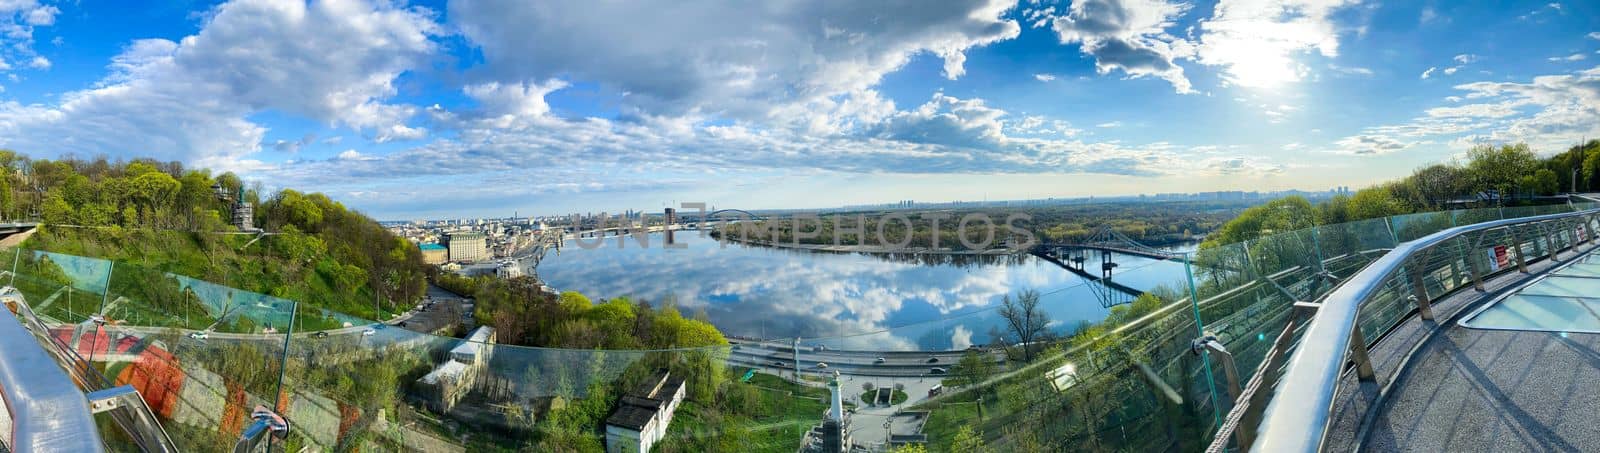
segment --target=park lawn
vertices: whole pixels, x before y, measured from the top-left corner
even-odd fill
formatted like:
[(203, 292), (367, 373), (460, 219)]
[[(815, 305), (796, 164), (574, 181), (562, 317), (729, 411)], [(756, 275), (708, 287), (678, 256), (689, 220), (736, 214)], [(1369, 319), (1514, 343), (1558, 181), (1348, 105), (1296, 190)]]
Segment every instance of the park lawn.
[(674, 416), (665, 439), (655, 450), (663, 453), (713, 451), (792, 452), (796, 449), (803, 434), (820, 421), (827, 408), (828, 390), (819, 388), (801, 387), (773, 375), (757, 373), (748, 384), (730, 380), (726, 386), (754, 386), (761, 401), (762, 412), (755, 414), (740, 414), (717, 410), (699, 401), (687, 400), (683, 402)]
[(976, 425), (978, 421), (978, 410), (975, 404), (967, 403), (958, 403), (954, 404), (943, 404), (936, 407), (926, 408), (930, 410), (929, 417), (923, 429), (927, 439), (928, 451), (948, 451), (950, 447), (950, 442), (960, 427), (966, 425)]

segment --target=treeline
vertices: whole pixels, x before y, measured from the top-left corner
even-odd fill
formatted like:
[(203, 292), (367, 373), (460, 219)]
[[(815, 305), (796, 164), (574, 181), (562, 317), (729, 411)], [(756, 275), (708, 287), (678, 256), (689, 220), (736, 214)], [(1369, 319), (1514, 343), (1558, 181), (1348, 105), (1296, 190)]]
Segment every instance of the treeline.
[(683, 317), (674, 305), (668, 302), (656, 307), (645, 301), (633, 301), (624, 296), (595, 303), (582, 294), (570, 291), (555, 295), (541, 290), (537, 280), (530, 277), (500, 278), (489, 276), (465, 277), (450, 273), (440, 273), (436, 280), (440, 287), (475, 298), (474, 316), (480, 324), (494, 326), (501, 343), (529, 346), (580, 349), (634, 350), (720, 346), (729, 344), (723, 334), (700, 314), (693, 319)]
[[(785, 244), (894, 246), (907, 241), (906, 247), (966, 250), (986, 242), (992, 248), (1006, 247), (1006, 239), (1014, 239), (1019, 243), (1029, 239), (1050, 242), (1078, 242), (1090, 237), (1105, 227), (1147, 245), (1160, 246), (1190, 241), (1221, 226), (1253, 200), (1198, 202), (1139, 202), (1125, 201), (1047, 206), (945, 210), (929, 212), (869, 211), (820, 214), (817, 219), (798, 220), (791, 216), (729, 225), (717, 234), (734, 239), (751, 239)], [(976, 220), (967, 223), (966, 239), (961, 237), (961, 218), (977, 214), (993, 223)]]
[[(210, 170), (185, 168), (181, 163), (139, 159), (128, 161), (66, 158), (58, 160), (33, 159), (12, 151), (0, 150), (0, 216), (13, 220), (36, 220), (45, 224), (23, 247), (127, 262), (353, 314), (375, 318), (414, 302), (426, 288), (424, 267), (418, 248), (384, 229), (373, 220), (319, 194), (304, 194), (289, 189), (264, 195), (258, 183), (249, 187), (233, 173), (214, 175)], [(230, 224), (233, 198), (257, 205), (255, 226), (265, 228), (267, 236), (225, 234), (239, 232)]]
[(1247, 209), (1207, 237), (1200, 247), (1207, 248), (1251, 240), (1261, 236), (1325, 225), (1420, 212), (1459, 208), (1537, 204), (1536, 196), (1549, 196), (1574, 187), (1573, 170), (1578, 168), (1576, 186), (1579, 191), (1600, 190), (1600, 139), (1541, 159), (1526, 144), (1479, 145), (1469, 149), (1465, 160), (1430, 165), (1418, 169), (1408, 176), (1360, 190), (1351, 195), (1340, 195), (1315, 204), (1301, 197), (1287, 197)]

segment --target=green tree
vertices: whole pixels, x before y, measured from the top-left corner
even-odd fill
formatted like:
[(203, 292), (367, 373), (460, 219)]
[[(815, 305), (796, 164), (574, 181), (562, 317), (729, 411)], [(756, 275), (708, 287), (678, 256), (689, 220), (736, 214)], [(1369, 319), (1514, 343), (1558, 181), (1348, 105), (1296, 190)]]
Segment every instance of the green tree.
[(1395, 196), (1387, 187), (1380, 186), (1360, 190), (1353, 196), (1348, 199), (1348, 217), (1347, 221), (1361, 220), (1403, 214), (1408, 212), (1403, 202)]
[(1554, 195), (1560, 191), (1556, 173), (1548, 168), (1538, 170), (1531, 175), (1524, 176), (1521, 185), (1525, 190), (1529, 190), (1538, 195)]
[(1040, 341), (1047, 337), (1050, 318), (1040, 305), (1041, 297), (1037, 290), (1023, 290), (1014, 298), (1008, 295), (1003, 298), (999, 313), (1011, 335), (1012, 334), (1021, 348), (1025, 361), (1032, 362), (1033, 352), (1038, 349)]
[(1271, 201), (1245, 210), (1208, 237), (1202, 244), (1201, 249), (1251, 240), (1263, 235), (1309, 228), (1315, 224), (1316, 213), (1309, 201), (1302, 197), (1292, 196)]
[(996, 374), (998, 367), (988, 353), (981, 354), (976, 351), (968, 350), (956, 364), (951, 369), (952, 380), (954, 384), (960, 386), (975, 385), (985, 382)]
[(979, 453), (987, 451), (982, 436), (975, 431), (970, 425), (963, 425), (958, 429), (953, 438), (951, 444), (951, 451), (960, 452), (964, 452)]
[(1537, 156), (1524, 144), (1504, 144), (1498, 147), (1490, 145), (1476, 145), (1468, 151), (1468, 163), (1466, 169), (1475, 190), (1495, 190), (1506, 196), (1515, 193), (1524, 176), (1532, 174), (1539, 165)]

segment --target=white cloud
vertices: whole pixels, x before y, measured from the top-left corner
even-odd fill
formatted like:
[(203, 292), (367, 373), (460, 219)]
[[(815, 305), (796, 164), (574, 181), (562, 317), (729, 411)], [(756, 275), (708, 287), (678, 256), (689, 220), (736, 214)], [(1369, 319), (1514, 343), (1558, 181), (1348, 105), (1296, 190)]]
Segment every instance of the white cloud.
[(1035, 79), (1042, 82), (1048, 82), (1056, 80), (1057, 77), (1055, 75), (1046, 73), (1038, 73), (1034, 75)]
[(1329, 69), (1333, 70), (1339, 73), (1366, 76), (1371, 76), (1376, 73), (1370, 69), (1363, 67), (1347, 67), (1333, 64), (1329, 64)]
[(1122, 126), (1122, 123), (1119, 121), (1113, 121), (1101, 123), (1096, 125), (1096, 127), (1101, 128), (1114, 128)]
[(1552, 57), (1548, 58), (1549, 61), (1556, 62), (1571, 62), (1584, 60), (1586, 57), (1586, 55), (1581, 53), (1576, 53), (1563, 57)]
[(1333, 152), (1354, 155), (1372, 155), (1385, 154), (1402, 150), (1414, 145), (1414, 143), (1400, 141), (1384, 135), (1355, 135), (1336, 141), (1337, 148)]
[(45, 27), (54, 25), (56, 17), (61, 11), (53, 5), (42, 4), (35, 0), (0, 0), (0, 71), (8, 71), (14, 67), (4, 60), (27, 62), (28, 67), (41, 70), (50, 68), (49, 60), (38, 55), (33, 48), (34, 40), (33, 35), (36, 27)]
[(0, 143), (18, 149), (80, 154), (125, 153), (231, 168), (260, 148), (265, 129), (247, 119), (254, 113), (271, 110), (370, 132), (377, 141), (418, 138), (422, 129), (404, 124), (416, 108), (382, 101), (396, 93), (395, 79), (435, 51), (430, 36), (440, 31), (428, 11), (367, 4), (352, 0), (332, 0), (312, 3), (242, 0), (217, 6), (206, 15), (200, 32), (177, 41), (150, 39), (134, 41), (112, 60), (110, 74), (93, 88), (63, 94), (58, 105), (0, 104)]
[(1467, 64), (1475, 62), (1480, 58), (1474, 54), (1459, 54), (1452, 58), (1456, 63), (1461, 64)]
[(1471, 104), (1454, 107), (1438, 107), (1429, 109), (1425, 112), (1427, 116), (1438, 118), (1498, 118), (1512, 116), (1520, 113), (1515, 109), (1520, 105), (1516, 103), (1496, 103), (1492, 104)]
[(1421, 79), (1429, 79), (1434, 71), (1438, 68), (1435, 67), (1430, 67), (1422, 73), (1419, 77)]
[(1066, 15), (1053, 17), (1050, 23), (1062, 44), (1080, 44), (1083, 53), (1094, 57), (1097, 71), (1103, 75), (1119, 69), (1133, 78), (1149, 76), (1160, 78), (1170, 83), (1178, 93), (1192, 93), (1193, 89), (1182, 68), (1174, 60), (1193, 56), (1193, 44), (1165, 32), (1189, 8), (1186, 4), (1169, 2), (1162, 0), (1078, 0), (1073, 2)]
[(1282, 173), (1285, 169), (1282, 165), (1267, 163), (1255, 157), (1245, 156), (1233, 156), (1229, 157), (1217, 157), (1209, 158), (1203, 161), (1203, 168), (1214, 174), (1225, 175), (1262, 176)]
[(1600, 40), (1600, 32), (1591, 32), (1586, 35), (1589, 39), (1593, 39)]
[(478, 102), (486, 114), (494, 116), (535, 117), (549, 113), (550, 109), (544, 98), (547, 94), (568, 86), (567, 82), (557, 79), (553, 79), (542, 83), (506, 83), (492, 82), (464, 87), (465, 94)]
[(954, 79), (965, 73), (965, 51), (1018, 36), (1021, 26), (1005, 16), (1015, 2), (996, 0), (976, 2), (931, 2), (915, 1), (814, 3), (795, 0), (755, 4), (722, 0), (675, 1), (670, 8), (642, 8), (635, 4), (596, 2), (502, 2), (456, 1), (449, 4), (447, 16), (486, 60), (480, 74), (502, 83), (559, 79), (577, 83), (593, 83), (620, 95), (623, 110), (644, 115), (701, 115), (799, 127), (827, 134), (893, 110), (869, 89), (922, 53), (942, 59), (944, 76)]
[(1307, 66), (1296, 60), (1296, 56), (1313, 51), (1329, 58), (1338, 56), (1338, 33), (1331, 17), (1339, 8), (1355, 4), (1357, 0), (1290, 0), (1284, 1), (1222, 0), (1216, 4), (1212, 17), (1200, 22), (1200, 36), (1198, 48), (1198, 61), (1206, 65), (1222, 66), (1230, 83), (1247, 87), (1268, 87), (1299, 80), (1309, 72)]

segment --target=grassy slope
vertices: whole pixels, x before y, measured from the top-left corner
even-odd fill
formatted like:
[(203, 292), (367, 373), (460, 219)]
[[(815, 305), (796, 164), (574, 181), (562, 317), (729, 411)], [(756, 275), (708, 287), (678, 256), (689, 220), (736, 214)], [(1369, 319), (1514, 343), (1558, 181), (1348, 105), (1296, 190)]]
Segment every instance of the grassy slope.
[[(114, 227), (91, 229), (46, 227), (23, 243), (23, 248), (116, 261), (113, 272), (133, 266), (181, 275), (302, 303), (302, 308), (318, 307), (370, 319), (376, 318), (372, 291), (365, 285), (353, 288), (336, 288), (328, 277), (317, 271), (317, 263), (294, 263), (271, 252), (272, 242), (283, 236), (268, 236), (250, 245), (251, 235), (212, 235), (208, 238), (204, 234), (172, 231), (128, 230)], [(308, 315), (310, 322), (322, 327), (328, 324)], [(331, 257), (324, 255), (318, 261), (332, 261)]]

